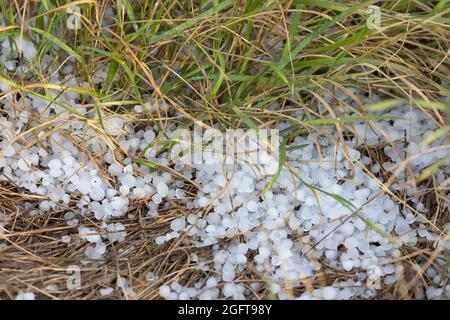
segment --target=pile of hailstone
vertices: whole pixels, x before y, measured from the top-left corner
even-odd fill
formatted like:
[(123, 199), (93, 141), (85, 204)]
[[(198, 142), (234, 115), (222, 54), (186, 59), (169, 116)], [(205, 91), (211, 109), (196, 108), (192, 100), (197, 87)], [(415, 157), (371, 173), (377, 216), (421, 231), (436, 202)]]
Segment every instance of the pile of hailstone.
[[(400, 246), (415, 245), (421, 238), (435, 242), (436, 248), (448, 249), (448, 242), (440, 240), (440, 234), (428, 229), (424, 217), (427, 213), (423, 203), (416, 201), (413, 207), (403, 207), (380, 187), (381, 183), (375, 176), (382, 170), (398, 175), (399, 179), (390, 187), (412, 196), (417, 190), (403, 185), (407, 173), (399, 168), (405, 155), (419, 154), (427, 149), (419, 142), (431, 134), (435, 126), (427, 115), (406, 105), (382, 115), (403, 118), (392, 121), (376, 121), (370, 125), (356, 122), (353, 126), (353, 138), (338, 147), (332, 140), (338, 141), (338, 134), (332, 127), (315, 134), (299, 136), (286, 148), (286, 164), (269, 190), (265, 190), (278, 164), (271, 158), (266, 165), (271, 168), (267, 176), (244, 162), (232, 165), (211, 161), (200, 164), (172, 166), (185, 180), (166, 172), (153, 171), (128, 157), (119, 162), (105, 139), (84, 121), (70, 116), (70, 112), (35, 95), (23, 92), (18, 101), (8, 92), (8, 84), (0, 82), (0, 92), (7, 92), (0, 102), (0, 180), (9, 182), (33, 194), (42, 195), (47, 199), (32, 206), (31, 215), (42, 215), (51, 210), (66, 210), (65, 218), (68, 224), (77, 227), (77, 233), (63, 235), (62, 242), (86, 241), (86, 261), (101, 261), (110, 244), (123, 242), (127, 235), (126, 226), (114, 220), (128, 213), (129, 204), (136, 199), (146, 200), (149, 216), (157, 216), (168, 198), (180, 199), (191, 212), (170, 222), (171, 232), (156, 237), (155, 242), (160, 245), (181, 237), (184, 242), (197, 247), (210, 246), (214, 263), (208, 264), (197, 257), (192, 257), (209, 276), (201, 279), (192, 287), (183, 287), (177, 280), (160, 287), (160, 297), (168, 299), (212, 299), (219, 298), (244, 299), (249, 293), (249, 288), (235, 281), (250, 263), (268, 284), (271, 292), (281, 299), (350, 299), (354, 297), (370, 297), (377, 294), (377, 281), (380, 286), (394, 284), (403, 272), (402, 266), (391, 262), (401, 255)], [(152, 145), (158, 134), (158, 128), (153, 126), (137, 129), (118, 115), (105, 113), (103, 117), (106, 132), (115, 138), (123, 151), (132, 156), (142, 153), (145, 160), (172, 167), (162, 143)], [(71, 61), (58, 71), (51, 56), (44, 56), (39, 62), (35, 61), (36, 50), (31, 41), (17, 39), (18, 48), (12, 48), (6, 39), (1, 42), (1, 68), (28, 76), (30, 64), (53, 75), (49, 82), (84, 87), (83, 83), (73, 74)], [(326, 287), (292, 296), (289, 289), (304, 284), (318, 272), (325, 272), (323, 265), (340, 272), (353, 272), (356, 276), (350, 280), (331, 283)], [(416, 174), (439, 159), (446, 159), (435, 175), (439, 184), (448, 178), (449, 149), (436, 148), (415, 157), (410, 163), (410, 169)], [(96, 113), (79, 104), (80, 96), (77, 92), (48, 90), (54, 100), (92, 119), (97, 119)], [(417, 292), (417, 298), (439, 299), (450, 296), (450, 287), (431, 267), (427, 272), (434, 282), (425, 292)], [(357, 151), (362, 144), (372, 145), (406, 139), (409, 143), (386, 144), (384, 151), (387, 161), (380, 165)], [(81, 215), (90, 215), (99, 221), (98, 227), (88, 227), (78, 224)], [(183, 191), (189, 179), (198, 186), (196, 198), (187, 197)], [(149, 99), (144, 106), (134, 106), (133, 112), (144, 117), (144, 111), (156, 109)], [(93, 74), (93, 82), (101, 83), (106, 77), (107, 66)], [(357, 90), (353, 90), (366, 103), (376, 102), (378, 97), (367, 98)], [(29, 130), (31, 121), (35, 129), (43, 122), (51, 123), (39, 130)], [(430, 147), (449, 143), (443, 136)], [(261, 287), (260, 281), (249, 285), (254, 291)], [(169, 139), (178, 128), (174, 127), (165, 133)], [(338, 98), (352, 104), (348, 96), (341, 94)], [(346, 199), (355, 209), (351, 209), (338, 199)], [(17, 66), (17, 54), (22, 54), (24, 60)], [(280, 123), (278, 129), (287, 128), (289, 123)], [(31, 298), (31, 294), (21, 294), (20, 299)], [(445, 261), (438, 259), (437, 263), (443, 265)], [(396, 236), (394, 242), (387, 235)], [(9, 228), (5, 221), (2, 228)]]

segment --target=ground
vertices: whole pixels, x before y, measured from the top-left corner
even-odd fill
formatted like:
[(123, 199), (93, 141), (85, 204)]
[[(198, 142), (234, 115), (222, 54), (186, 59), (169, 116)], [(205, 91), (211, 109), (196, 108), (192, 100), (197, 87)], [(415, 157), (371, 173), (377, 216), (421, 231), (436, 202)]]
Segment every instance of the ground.
[[(1, 0), (0, 7), (0, 299), (446, 299), (450, 297), (449, 270), (449, 133), (450, 9), (448, 1), (259, 1), (220, 0), (112, 1), (25, 1)], [(206, 131), (198, 152), (228, 131), (240, 138), (252, 131), (259, 140), (274, 142), (261, 163), (233, 157), (196, 162), (181, 155), (187, 145), (195, 147), (196, 130)], [(250, 140), (241, 151), (252, 149)]]

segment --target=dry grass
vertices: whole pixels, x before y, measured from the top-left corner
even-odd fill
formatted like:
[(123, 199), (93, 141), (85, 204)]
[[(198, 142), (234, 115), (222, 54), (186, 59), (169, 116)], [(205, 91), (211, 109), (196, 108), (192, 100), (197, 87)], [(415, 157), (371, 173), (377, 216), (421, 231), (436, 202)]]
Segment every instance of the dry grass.
[[(76, 72), (86, 83), (81, 104), (108, 117), (118, 113), (135, 127), (154, 122), (162, 129), (181, 123), (189, 125), (197, 119), (209, 125), (218, 121), (225, 127), (242, 127), (242, 118), (232, 110), (235, 105), (257, 125), (270, 127), (280, 121), (291, 121), (293, 135), (308, 132), (326, 133), (326, 129), (314, 122), (318, 119), (343, 119), (352, 111), (363, 117), (370, 115), (364, 103), (354, 96), (356, 107), (335, 99), (329, 105), (319, 97), (325, 93), (335, 96), (335, 87), (351, 94), (348, 88), (354, 87), (392, 99), (403, 99), (427, 113), (436, 123), (436, 128), (444, 128), (449, 125), (448, 115), (419, 101), (438, 102), (449, 95), (449, 34), (450, 10), (446, 1), (383, 1), (382, 29), (373, 33), (365, 27), (365, 7), (378, 1), (338, 1), (334, 6), (325, 1), (225, 1), (223, 8), (213, 7), (197, 20), (201, 1), (136, 1), (121, 1), (124, 5), (106, 28), (110, 34), (104, 35), (101, 27), (108, 1), (75, 1), (81, 7), (82, 28), (76, 32), (66, 30), (64, 12), (69, 5), (48, 1), (37, 2), (0, 0), (2, 14), (8, 25), (0, 28), (2, 36), (34, 34), (26, 25), (35, 20), (40, 31), (53, 32), (70, 50), (51, 38), (41, 36), (39, 60), (55, 44), (59, 48), (53, 58), (62, 68), (73, 53), (80, 57)], [(210, 260), (210, 248), (194, 248), (182, 238), (158, 247), (154, 241), (155, 237), (165, 233), (171, 220), (190, 211), (173, 199), (170, 209), (153, 218), (146, 216), (145, 202), (137, 200), (130, 205), (129, 216), (119, 219), (127, 228), (127, 239), (118, 245), (109, 245), (102, 263), (81, 265), (81, 289), (66, 290), (67, 266), (80, 265), (87, 243), (74, 239), (67, 245), (60, 240), (63, 235), (76, 233), (76, 227), (67, 226), (63, 212), (51, 212), (31, 218), (28, 213), (44, 199), (20, 189), (6, 181), (0, 186), (0, 206), (9, 221), (0, 237), (7, 246), (0, 249), (0, 298), (13, 299), (19, 290), (32, 290), (39, 298), (62, 299), (101, 299), (97, 290), (110, 286), (116, 288), (119, 276), (128, 279), (137, 299), (157, 299), (159, 285), (178, 279), (187, 285), (211, 271), (202, 271), (192, 259), (193, 252)], [(448, 253), (426, 241), (415, 247), (402, 247), (403, 256), (393, 261), (404, 266), (403, 278), (394, 285), (382, 287), (377, 299), (412, 299), (418, 287), (427, 287), (431, 280), (414, 266), (420, 262), (426, 262), (435, 267), (444, 278), (449, 272), (436, 265), (436, 258), (448, 259)], [(438, 185), (433, 173), (419, 183), (405, 160), (405, 167), (413, 184), (426, 186), (415, 198), (426, 204), (429, 229), (442, 235), (443, 225), (449, 221), (449, 183)], [(49, 71), (37, 68), (29, 75), (1, 72), (1, 76), (18, 84), (9, 92), (0, 94), (0, 106), (4, 96), (32, 91), (46, 95), (45, 89), (81, 91), (80, 87), (51, 86)], [(321, 272), (309, 279), (302, 279), (302, 286), (293, 289), (293, 293), (330, 284), (339, 279), (355, 279), (355, 274), (334, 270), (321, 261)], [(102, 118), (93, 119), (84, 114), (72, 114), (68, 121), (81, 120), (88, 130), (95, 130), (105, 139), (119, 161), (127, 155), (104, 129)], [(30, 122), (15, 139), (22, 144), (31, 146), (34, 142), (26, 140), (31, 134), (43, 140), (59, 128), (52, 125), (56, 118), (38, 126)], [(236, 278), (238, 282), (259, 281), (263, 284), (259, 290), (252, 290), (251, 298), (271, 298), (267, 279), (256, 271), (250, 261), (246, 270)], [(131, 112), (132, 106), (145, 100), (149, 96), (169, 105), (169, 113), (160, 110), (141, 118)], [(409, 197), (388, 188), (397, 178), (389, 173), (382, 171), (376, 176), (396, 201), (417, 213)], [(92, 83), (91, 72), (112, 62), (118, 67), (108, 69), (121, 80), (98, 85)], [(383, 145), (363, 147), (359, 150), (381, 165), (384, 161)], [(351, 123), (336, 121), (332, 124), (340, 134), (338, 146), (352, 134)], [(292, 113), (301, 108), (311, 116), (304, 121), (295, 120)], [(92, 154), (81, 144), (80, 151), (85, 152), (103, 170), (99, 155)], [(93, 227), (97, 222), (85, 214), (78, 223)], [(131, 297), (119, 287), (112, 297), (123, 300)], [(46, 29), (39, 23), (45, 13), (52, 23)], [(160, 280), (147, 280), (146, 274), (154, 272)], [(56, 285), (59, 289), (53, 292), (46, 290), (48, 285)], [(276, 112), (267, 109), (273, 103), (279, 103)], [(393, 147), (405, 141), (388, 141)], [(291, 23), (293, 19), (300, 19), (298, 26)], [(319, 102), (325, 105), (326, 111), (318, 107)], [(130, 4), (133, 13), (124, 9)]]

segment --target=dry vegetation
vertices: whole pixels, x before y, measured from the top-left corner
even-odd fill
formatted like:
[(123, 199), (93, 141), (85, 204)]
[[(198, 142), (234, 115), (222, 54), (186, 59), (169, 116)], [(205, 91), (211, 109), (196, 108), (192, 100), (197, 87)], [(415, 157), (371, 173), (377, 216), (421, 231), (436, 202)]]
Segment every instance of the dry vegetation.
[[(378, 1), (195, 1), (191, 0), (125, 1), (74, 1), (81, 9), (82, 28), (75, 32), (66, 29), (66, 8), (72, 5), (67, 1), (38, 1), (0, 0), (0, 10), (6, 25), (0, 27), (1, 37), (39, 35), (38, 58), (50, 50), (55, 62), (63, 67), (68, 58), (75, 55), (77, 62), (76, 73), (88, 83), (81, 102), (89, 108), (102, 111), (104, 115), (120, 114), (136, 127), (152, 120), (163, 129), (172, 125), (200, 120), (208, 124), (219, 122), (226, 127), (241, 127), (243, 119), (233, 110), (235, 105), (259, 126), (272, 126), (279, 121), (289, 119), (294, 109), (303, 108), (311, 117), (297, 123), (298, 133), (320, 131), (323, 127), (317, 119), (344, 119), (350, 109), (366, 118), (369, 114), (365, 105), (357, 100), (357, 109), (337, 99), (326, 105), (326, 114), (317, 107), (323, 93), (334, 95), (333, 86), (347, 92), (349, 86), (392, 99), (403, 99), (426, 112), (434, 119), (437, 127), (449, 131), (448, 113), (429, 107), (449, 94), (449, 71), (450, 9), (447, 1), (382, 1), (382, 28), (376, 32), (367, 29), (365, 7)], [(192, 258), (192, 252), (209, 258), (210, 250), (189, 247), (180, 239), (157, 247), (153, 238), (166, 232), (172, 219), (190, 211), (176, 200), (171, 201), (172, 208), (155, 217), (146, 217), (145, 202), (138, 200), (130, 205), (130, 217), (119, 218), (127, 230), (127, 240), (108, 249), (102, 265), (81, 267), (82, 288), (75, 290), (66, 290), (67, 266), (78, 265), (84, 258), (85, 242), (62, 243), (61, 237), (77, 227), (66, 225), (63, 212), (52, 212), (32, 217), (27, 214), (44, 199), (3, 180), (0, 186), (0, 207), (8, 221), (0, 238), (7, 246), (0, 249), (0, 298), (14, 299), (19, 290), (32, 290), (38, 298), (63, 299), (101, 299), (97, 291), (104, 287), (116, 287), (119, 276), (128, 279), (137, 299), (157, 299), (159, 286), (176, 278), (191, 284), (204, 273)], [(426, 287), (431, 279), (414, 265), (426, 261), (445, 277), (449, 274), (435, 263), (437, 256), (448, 260), (448, 252), (434, 249), (433, 242), (423, 241), (416, 247), (403, 247), (403, 256), (398, 259), (405, 271), (400, 281), (379, 291), (379, 299), (412, 299), (417, 287)], [(429, 209), (429, 229), (439, 232), (449, 220), (449, 184), (438, 185), (432, 171), (420, 181), (412, 176), (410, 183), (426, 185), (425, 191), (415, 194)], [(13, 93), (18, 97), (29, 90), (43, 93), (51, 87), (48, 71), (37, 68), (26, 74), (1, 71), (1, 76), (15, 82)], [(297, 291), (328, 285), (337, 279), (355, 278), (355, 272), (344, 273), (338, 270), (334, 273), (319, 273), (313, 278), (304, 280)], [(159, 111), (147, 118), (140, 118), (130, 111), (133, 105), (143, 102), (147, 95), (166, 103), (170, 112)], [(95, 120), (73, 113), (74, 118), (83, 119), (87, 129), (96, 131), (114, 148), (118, 160), (125, 156), (114, 138), (103, 129), (101, 119)], [(377, 177), (385, 182), (385, 189), (404, 206), (411, 206), (410, 197), (388, 189), (396, 177), (382, 170)], [(120, 81), (107, 81), (98, 85), (92, 83), (91, 72), (107, 65), (112, 76), (120, 76)], [(21, 132), (35, 132), (42, 139), (56, 129), (50, 123), (34, 126), (32, 120)], [(250, 279), (266, 283), (266, 279), (248, 263), (248, 268), (235, 280), (244, 283)], [(384, 145), (363, 147), (359, 150), (382, 165)], [(345, 141), (351, 134), (351, 122), (333, 121)], [(266, 285), (251, 298), (272, 298)], [(98, 222), (89, 216), (83, 216), (79, 223), (90, 227)], [(104, 17), (105, 9), (111, 5), (118, 9), (115, 17)], [(111, 297), (119, 299), (130, 298), (120, 287)], [(101, 170), (100, 154), (90, 154)], [(159, 276), (159, 280), (146, 279), (150, 271)], [(280, 105), (276, 111), (267, 110), (274, 101)], [(57, 285), (59, 289), (53, 292), (46, 290), (48, 285)], [(58, 85), (60, 90), (82, 90)], [(83, 144), (79, 149), (89, 153)], [(175, 115), (175, 109), (185, 117)], [(48, 25), (42, 24), (45, 15)]]

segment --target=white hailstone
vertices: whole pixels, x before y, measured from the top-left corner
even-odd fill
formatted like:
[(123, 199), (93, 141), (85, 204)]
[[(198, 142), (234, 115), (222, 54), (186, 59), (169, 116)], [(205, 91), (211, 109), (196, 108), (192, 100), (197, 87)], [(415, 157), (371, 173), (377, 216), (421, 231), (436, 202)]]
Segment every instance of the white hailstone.
[(103, 296), (108, 296), (112, 294), (114, 290), (112, 287), (105, 287), (107, 288), (103, 288), (99, 290), (100, 295)]
[(90, 183), (92, 188), (96, 188), (100, 187), (102, 183), (101, 179), (97, 176), (95, 176), (90, 179)]
[(70, 243), (71, 239), (71, 237), (67, 235), (65, 235), (61, 237), (61, 240), (62, 242), (67, 244)]
[(161, 178), (167, 183), (171, 181), (172, 179), (172, 175), (168, 172), (164, 172), (161, 174)]
[(335, 250), (326, 250), (325, 255), (328, 260), (332, 261), (336, 259), (337, 255), (337, 251)]
[(236, 275), (234, 269), (235, 268), (231, 266), (231, 268), (226, 268), (227, 264), (225, 264), (222, 270), (223, 270), (222, 278), (224, 282), (229, 282), (233, 281)]
[(126, 236), (125, 227), (122, 223), (113, 223), (108, 225), (107, 225), (106, 229), (108, 232), (108, 236), (107, 234), (108, 239), (112, 242), (120, 242), (124, 241)]
[(117, 279), (117, 286), (127, 295), (131, 297), (132, 297), (136, 294), (132, 288), (130, 288), (128, 280), (119, 276)]
[(155, 242), (157, 245), (161, 245), (166, 242), (166, 237), (164, 236), (159, 236), (155, 238)]
[(215, 212), (220, 215), (222, 215), (227, 212), (227, 208), (226, 208), (225, 204), (219, 203), (214, 207), (214, 212)]
[(13, 156), (17, 153), (16, 152), (15, 148), (11, 145), (7, 145), (5, 148), (4, 146), (2, 150), (3, 156), (8, 158)]
[(64, 219), (67, 220), (73, 219), (75, 216), (75, 212), (69, 211), (70, 212), (66, 212), (64, 215)]
[(352, 237), (349, 237), (345, 239), (344, 244), (347, 249), (353, 249), (357, 247), (359, 243), (359, 242), (356, 238)]
[(135, 177), (131, 174), (126, 174), (120, 177), (122, 178), (118, 179), (121, 181), (122, 185), (126, 185), (130, 188), (134, 187), (136, 182), (136, 181)]
[(299, 189), (294, 192), (294, 194), (295, 198), (300, 201), (304, 201), (306, 197), (306, 193), (304, 189)]
[(92, 189), (90, 183), (87, 179), (79, 179), (75, 184), (78, 190), (83, 194), (88, 194), (91, 190)]
[(23, 171), (29, 171), (30, 169), (30, 165), (27, 159), (22, 158), (18, 160), (18, 168)]
[(197, 216), (194, 214), (189, 214), (187, 217), (187, 222), (190, 224), (195, 224), (198, 220), (198, 216)]
[(177, 282), (179, 281), (175, 281), (171, 283), (170, 288), (174, 291), (178, 293), (182, 290), (182, 286)]
[(64, 165), (68, 166), (72, 166), (75, 160), (70, 154), (66, 155), (63, 156), (62, 160), (64, 164)]
[(281, 285), (277, 283), (271, 283), (270, 286), (270, 291), (274, 293), (274, 294), (278, 294), (281, 290)]
[(427, 288), (426, 293), (428, 299), (434, 299), (440, 297), (443, 293), (443, 288), (436, 288), (432, 286), (431, 286)]
[(160, 204), (162, 202), (162, 198), (160, 194), (156, 193), (152, 196), (151, 200), (152, 198), (153, 203), (158, 204)]
[(99, 201), (103, 200), (105, 198), (105, 194), (106, 194), (104, 189), (100, 187), (94, 187), (89, 193), (89, 195), (92, 200)]
[(47, 290), (45, 291), (52, 292), (57, 292), (59, 290), (57, 285), (54, 285), (50, 284), (52, 285), (47, 285), (45, 289)]
[(427, 230), (423, 228), (419, 228), (418, 233), (419, 237), (420, 237), (424, 238), (428, 236), (428, 230)]
[(16, 37), (16, 42), (18, 50), (23, 54), (23, 56), (26, 60), (30, 60), (36, 56), (37, 52), (36, 48), (32, 42), (27, 40), (22, 37)]
[(49, 169), (53, 169), (58, 170), (56, 169), (61, 169), (62, 165), (62, 163), (60, 159), (51, 159), (53, 160), (49, 161), (48, 166)]
[(100, 235), (96, 231), (86, 227), (79, 227), (78, 229), (80, 237), (85, 239), (89, 242), (94, 243), (98, 243), (101, 239)]
[(135, 189), (134, 187), (133, 194), (138, 198), (144, 198), (146, 194), (145, 190), (143, 188), (137, 187)]
[(118, 210), (122, 209), (125, 205), (125, 200), (120, 197), (113, 197), (111, 201), (111, 205), (112, 209), (117, 210)]
[[(6, 62), (5, 63), (6, 70), (7, 69), (10, 71), (14, 71), (16, 67), (16, 62), (11, 60)], [(5, 89), (4, 91), (6, 91)]]
[(136, 113), (140, 113), (144, 110), (143, 109), (141, 105), (135, 105), (134, 108), (133, 108)]
[(338, 293), (336, 289), (332, 287), (326, 287), (322, 289), (322, 293), (323, 299), (328, 300), (332, 300), (336, 298), (337, 294)]
[(182, 199), (185, 195), (184, 191), (181, 189), (177, 188), (175, 191), (175, 197), (179, 199)]
[(169, 189), (165, 182), (159, 181), (156, 186), (157, 192), (162, 198), (166, 197), (168, 195)]
[(219, 174), (214, 177), (214, 184), (220, 187), (224, 187), (226, 184), (226, 179), (224, 175), (220, 174)]
[(245, 255), (243, 254), (239, 254), (234, 258), (236, 259), (236, 263), (239, 264), (245, 264), (247, 261), (247, 259)]
[(182, 230), (185, 228), (186, 224), (185, 217), (175, 218), (171, 223), (170, 226), (172, 230), (177, 232)]
[(228, 298), (233, 296), (236, 292), (236, 289), (234, 284), (230, 283), (225, 283), (222, 292), (224, 296)]
[(246, 254), (249, 248), (249, 246), (245, 243), (241, 243), (239, 244), (238, 244), (237, 248), (237, 252), (241, 254)]
[(290, 258), (293, 254), (289, 248), (283, 247), (279, 249), (278, 252), (277, 252), (281, 260), (284, 260)]
[(279, 217), (279, 213), (276, 207), (269, 207), (271, 208), (267, 209), (267, 213), (266, 211), (268, 217), (272, 219), (275, 219)]
[(33, 292), (18, 292), (20, 293), (16, 296), (16, 300), (35, 300), (35, 296)]
[(173, 231), (165, 235), (167, 241), (169, 241), (169, 240), (177, 238), (179, 235), (179, 233), (175, 231)]
[[(216, 296), (213, 291), (209, 290), (206, 290), (198, 296), (199, 300), (211, 300), (215, 299)], [(180, 295), (180, 300), (183, 300), (181, 294)]]
[(0, 81), (0, 91), (6, 91), (10, 90), (10, 85), (2, 81)]
[(242, 218), (244, 219), (240, 219), (238, 223), (238, 228), (241, 232), (246, 233), (246, 232), (250, 231), (251, 226), (250, 225), (250, 221), (248, 219)]
[(124, 196), (128, 195), (130, 191), (130, 187), (128, 185), (124, 184), (125, 185), (121, 185), (119, 189), (119, 192)]
[(123, 169), (124, 174), (133, 174), (133, 168), (132, 164), (127, 164), (129, 165), (126, 165)]
[(343, 235), (348, 236), (352, 235), (354, 231), (354, 227), (352, 223), (350, 222), (346, 222), (341, 226), (340, 230)]
[(316, 205), (317, 205), (316, 199), (312, 196), (305, 198), (305, 206), (312, 207)]
[(122, 118), (120, 117), (110, 117), (112, 118), (105, 119), (103, 122), (104, 126), (105, 124), (105, 129), (109, 134), (117, 136), (121, 134), (124, 126), (124, 122)]
[(292, 216), (289, 220), (288, 224), (289, 226), (292, 230), (296, 230), (299, 229), (299, 228), (301, 224), (302, 223), (300, 219), (298, 219), (294, 216)]
[(119, 165), (115, 163), (113, 163), (108, 167), (108, 171), (111, 175), (116, 176), (120, 176), (122, 173), (122, 167)]
[(106, 245), (104, 244), (100, 241), (97, 241), (95, 247), (89, 246), (86, 248), (85, 253), (87, 257), (91, 259), (96, 260), (100, 259), (105, 252), (106, 250)]
[(359, 200), (366, 201), (370, 194), (370, 190), (368, 189), (359, 189), (354, 192), (355, 200)]
[(345, 271), (349, 271), (353, 268), (354, 264), (355, 263), (351, 260), (344, 260), (342, 263), (343, 267)]
[(90, 196), (83, 195), (85, 196), (81, 196), (79, 201), (78, 204), (80, 208), (82, 208), (89, 205), (91, 201), (92, 200), (88, 197)]
[(117, 195), (117, 190), (110, 188), (109, 187), (106, 191), (106, 195), (108, 198), (112, 198)]
[(49, 171), (49, 175), (52, 177), (56, 178), (61, 176), (62, 174), (62, 170), (58, 169), (52, 169)]
[(258, 203), (252, 200), (247, 203), (247, 208), (249, 212), (255, 212), (258, 208)]
[(171, 293), (171, 288), (169, 286), (165, 285), (164, 285), (159, 288), (159, 294), (161, 297), (166, 299), (169, 298), (169, 297)]
[(209, 201), (208, 198), (204, 197), (200, 197), (198, 201), (199, 206), (201, 207), (205, 207), (209, 205)]
[(209, 288), (213, 288), (217, 286), (218, 284), (218, 282), (216, 278), (208, 278), (206, 282), (206, 287)]
[(281, 260), (278, 256), (273, 256), (271, 259), (271, 264), (276, 267), (281, 265), (282, 261)]
[(146, 279), (149, 281), (155, 281), (159, 280), (159, 278), (155, 273), (151, 272), (150, 272), (146, 274)]
[(155, 133), (151, 130), (149, 130), (145, 132), (143, 137), (144, 137), (145, 142), (148, 143), (152, 142), (155, 138)]
[(215, 225), (208, 225), (205, 230), (207, 233), (211, 233), (211, 234), (215, 233), (216, 229)]
[(271, 250), (269, 248), (265, 247), (259, 247), (259, 255), (264, 258), (270, 257), (268, 256), (271, 254)]
[(400, 217), (398, 217), (395, 222), (395, 230), (398, 235), (401, 235), (409, 231), (410, 231), (410, 227), (407, 221), (404, 219)]
[(51, 207), (51, 203), (48, 201), (41, 201), (39, 204), (39, 208), (40, 210), (46, 212), (44, 211), (48, 211)]

